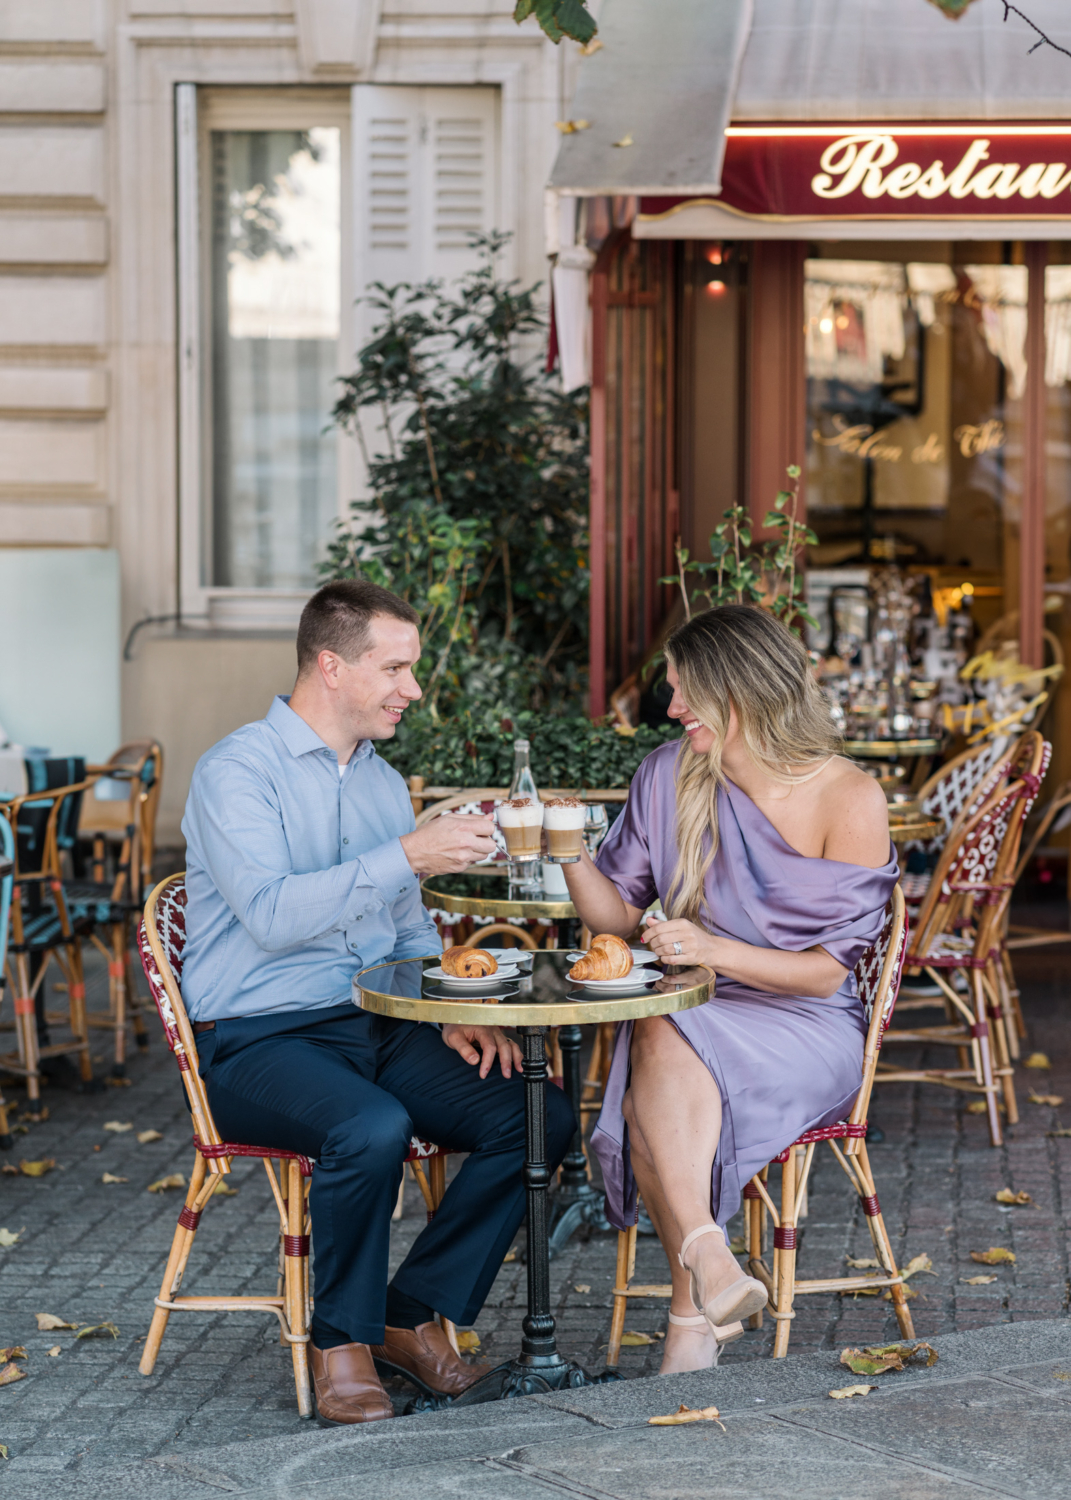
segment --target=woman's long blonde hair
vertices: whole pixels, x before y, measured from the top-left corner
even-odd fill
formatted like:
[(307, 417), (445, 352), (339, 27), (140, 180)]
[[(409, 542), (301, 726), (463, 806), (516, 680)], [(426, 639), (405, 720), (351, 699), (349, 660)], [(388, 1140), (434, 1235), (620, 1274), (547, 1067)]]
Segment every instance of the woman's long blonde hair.
[(697, 755), (683, 739), (676, 766), (678, 863), (666, 901), (666, 914), (698, 922), (704, 899), (704, 882), (719, 847), (717, 793), (726, 781), (720, 764), (731, 708), (735, 709), (743, 745), (763, 774), (789, 785), (841, 749), (841, 741), (811, 670), (805, 646), (776, 618), (754, 606), (729, 604), (696, 615), (672, 634), (665, 649), (666, 660), (678, 673), (681, 692), (695, 718), (716, 735), (708, 753)]

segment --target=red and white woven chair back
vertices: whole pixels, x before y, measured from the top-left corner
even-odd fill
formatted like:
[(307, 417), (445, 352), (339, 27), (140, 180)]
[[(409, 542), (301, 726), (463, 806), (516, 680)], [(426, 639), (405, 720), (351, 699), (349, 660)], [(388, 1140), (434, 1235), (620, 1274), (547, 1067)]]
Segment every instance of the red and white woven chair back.
[[(881, 934), (859, 960), (854, 970), (858, 995), (862, 1003), (867, 1026), (871, 1023), (876, 1002), (881, 1004), (881, 1029), (883, 1033), (888, 1028), (898, 994), (907, 946), (907, 921), (898, 925), (893, 904), (891, 900), (886, 910), (886, 918)], [(886, 988), (883, 994), (881, 982), (888, 953), (899, 926), (896, 952)]]
[[(156, 902), (155, 917), (158, 935), (176, 983), (181, 983), (186, 937), (186, 909), (187, 897), (185, 880), (179, 877), (169, 882)], [(177, 1019), (161, 973), (149, 942), (144, 918), (138, 927), (138, 944), (143, 966), (170, 1048), (174, 1052), (180, 1041)]]
[(952, 763), (948, 769), (948, 774), (941, 777), (921, 805), (925, 817), (942, 820), (946, 834), (968, 804), (978, 800), (975, 794), (1004, 752), (1001, 741), (988, 741), (981, 746), (978, 753), (958, 764)]
[(1023, 764), (1033, 760), (1031, 741), (1033, 736), (1023, 737), (1021, 748), (1008, 764), (1004, 795), (993, 794), (982, 815), (973, 822), (949, 866), (942, 884), (940, 899), (945, 904), (956, 894), (972, 894), (980, 905), (1000, 901), (1009, 883), (1007, 879), (996, 881), (997, 867), (1014, 820), (1018, 820), (1020, 830), (1036, 799), (1051, 756), (1051, 745), (1046, 740), (1042, 743), (1039, 769), (1034, 773)]

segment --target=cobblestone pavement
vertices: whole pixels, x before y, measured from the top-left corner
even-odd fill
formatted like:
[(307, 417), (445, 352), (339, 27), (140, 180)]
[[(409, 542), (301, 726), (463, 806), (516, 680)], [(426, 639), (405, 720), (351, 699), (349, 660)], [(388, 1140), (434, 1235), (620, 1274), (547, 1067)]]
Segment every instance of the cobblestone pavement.
[[(147, 1185), (165, 1175), (190, 1170), (189, 1126), (176, 1070), (153, 1021), (151, 1051), (132, 1058), (129, 1086), (87, 1096), (46, 1089), (47, 1120), (24, 1120), (5, 1165), (54, 1157), (56, 1168), (40, 1178), (0, 1175), (0, 1225), (19, 1237), (0, 1253), (0, 1345), (25, 1344), (27, 1378), (0, 1391), (0, 1441), (9, 1447), (8, 1493), (17, 1494), (17, 1474), (67, 1471), (87, 1459), (165, 1455), (298, 1430), (288, 1354), (265, 1316), (246, 1314), (173, 1316), (153, 1377), (141, 1378), (136, 1368), (180, 1204), (178, 1192), (149, 1194)], [(1050, 1134), (1071, 1122), (1071, 1057), (1065, 1013), (1071, 952), (1056, 947), (1018, 960), (1029, 1032), (1023, 1055), (1041, 1049), (1052, 1059), (1052, 1071), (1018, 1073), (1022, 1119), (1000, 1151), (989, 1149), (984, 1118), (965, 1112), (966, 1099), (949, 1090), (895, 1085), (880, 1091), (872, 1113), (887, 1137), (870, 1152), (885, 1215), (901, 1264), (924, 1251), (937, 1274), (916, 1276), (915, 1325), (920, 1337), (1009, 1322), (1068, 1316), (1069, 1294), (1066, 1222), (1071, 1140)], [(185, 1289), (202, 1293), (274, 1291), (276, 1214), (260, 1163), (239, 1161), (230, 1180), (238, 1192), (209, 1204), (191, 1260)], [(553, 1298), (563, 1352), (595, 1371), (604, 1362), (615, 1261), (614, 1235), (574, 1244), (552, 1267)], [(869, 1235), (847, 1183), (828, 1150), (814, 1174), (800, 1257), (802, 1275), (842, 1273), (845, 1257), (870, 1255)], [(811, 1350), (896, 1336), (891, 1308), (879, 1298), (814, 1296), (799, 1301), (791, 1349)], [(517, 1348), (525, 1295), (524, 1267), (518, 1259), (505, 1263), (476, 1325), (485, 1356), (504, 1358)], [(404, 1215), (393, 1234), (393, 1264), (399, 1261), (424, 1222), (416, 1184), (407, 1182)], [(120, 1336), (75, 1340), (72, 1332), (38, 1332), (34, 1315), (41, 1311), (81, 1324), (116, 1323)], [(995, 1245), (1013, 1249), (1017, 1263), (994, 1268), (992, 1283), (970, 1287), (963, 1279), (983, 1271), (969, 1254)], [(666, 1304), (633, 1301), (626, 1328), (654, 1336), (665, 1328)], [(753, 1361), (769, 1353), (770, 1320), (727, 1351), (726, 1362)], [(621, 1370), (630, 1377), (657, 1371), (659, 1342), (624, 1349)], [(666, 1262), (656, 1241), (641, 1241), (636, 1276), (647, 1283), (666, 1280)], [(993, 1200), (1002, 1186), (1029, 1192), (1035, 1206), (1007, 1210)], [(1066, 1096), (1066, 1107), (1028, 1102), (1030, 1090)], [(138, 1131), (160, 1130), (162, 1140), (139, 1145)], [(134, 1126), (119, 1133), (104, 1128), (110, 1120)], [(6, 1087), (7, 1097), (23, 1108), (19, 1088)], [(102, 975), (93, 973), (95, 1002), (100, 1002)]]

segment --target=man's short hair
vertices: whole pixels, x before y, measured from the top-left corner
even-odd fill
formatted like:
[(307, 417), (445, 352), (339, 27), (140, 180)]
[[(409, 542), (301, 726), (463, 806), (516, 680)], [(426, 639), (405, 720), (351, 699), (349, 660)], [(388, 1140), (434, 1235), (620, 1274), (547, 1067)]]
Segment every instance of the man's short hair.
[(296, 641), (299, 676), (313, 667), (322, 651), (332, 651), (351, 664), (368, 648), (371, 636), (371, 620), (378, 615), (386, 615), (419, 626), (419, 615), (411, 605), (388, 590), (365, 579), (333, 581), (320, 589), (307, 601), (301, 615)]

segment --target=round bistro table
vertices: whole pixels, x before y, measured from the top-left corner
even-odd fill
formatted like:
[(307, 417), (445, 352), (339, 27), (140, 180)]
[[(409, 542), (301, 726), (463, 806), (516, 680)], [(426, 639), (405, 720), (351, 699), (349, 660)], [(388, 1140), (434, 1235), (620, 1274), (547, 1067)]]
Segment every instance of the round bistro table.
[(639, 991), (588, 991), (568, 980), (566, 953), (560, 950), (534, 950), (531, 972), (522, 970), (517, 978), (495, 984), (493, 976), (476, 994), (424, 979), (424, 971), (439, 964), (441, 956), (374, 966), (359, 973), (353, 981), (354, 1004), (368, 1011), (405, 1020), (516, 1027), (522, 1038), (526, 1133), (523, 1175), (527, 1200), (527, 1307), (519, 1356), (493, 1369), (452, 1404), (470, 1404), (593, 1384), (605, 1378), (618, 1378), (615, 1371), (595, 1378), (558, 1353), (550, 1304), (548, 1225), (548, 1195), (551, 1173), (546, 1157), (546, 1090), (548, 1075), (545, 1041), (546, 1029), (670, 1014), (702, 1005), (713, 991), (715, 976), (711, 969), (668, 970)]
[(915, 816), (899, 821), (890, 821), (890, 837), (893, 843), (897, 845), (915, 841), (929, 841), (939, 836), (944, 825), (940, 820), (919, 816)]

